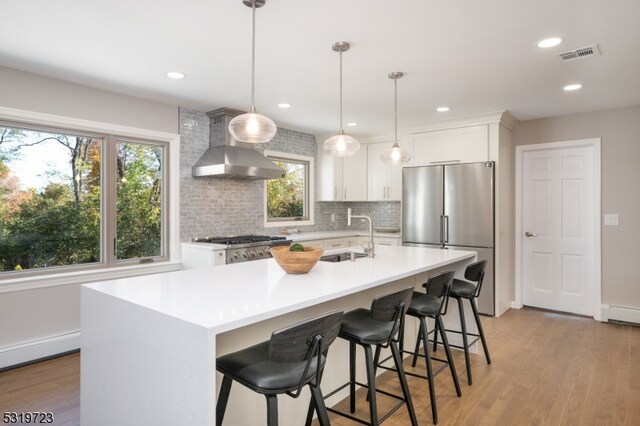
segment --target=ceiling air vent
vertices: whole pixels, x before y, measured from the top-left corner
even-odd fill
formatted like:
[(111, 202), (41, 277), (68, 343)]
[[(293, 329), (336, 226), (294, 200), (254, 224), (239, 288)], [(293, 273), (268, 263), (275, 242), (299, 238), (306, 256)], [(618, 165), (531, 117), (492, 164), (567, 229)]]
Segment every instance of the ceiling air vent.
[(600, 54), (597, 44), (590, 46), (570, 51), (563, 52), (558, 54), (562, 59), (564, 61), (570, 61), (584, 58)]

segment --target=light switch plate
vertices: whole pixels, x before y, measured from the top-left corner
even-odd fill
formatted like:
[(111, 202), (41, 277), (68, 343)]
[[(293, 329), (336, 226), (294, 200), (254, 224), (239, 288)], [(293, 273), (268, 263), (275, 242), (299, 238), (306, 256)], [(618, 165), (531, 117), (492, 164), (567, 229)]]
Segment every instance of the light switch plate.
[(604, 225), (613, 226), (618, 226), (618, 215), (616, 214), (605, 214), (604, 217)]

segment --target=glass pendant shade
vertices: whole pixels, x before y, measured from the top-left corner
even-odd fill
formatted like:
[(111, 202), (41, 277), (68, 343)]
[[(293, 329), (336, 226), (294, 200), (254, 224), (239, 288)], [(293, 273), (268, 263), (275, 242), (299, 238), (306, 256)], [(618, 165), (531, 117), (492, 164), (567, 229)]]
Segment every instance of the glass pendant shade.
[(350, 44), (346, 42), (335, 42), (332, 47), (334, 51), (339, 53), (340, 83), (340, 130), (338, 134), (326, 139), (323, 145), (325, 152), (334, 157), (345, 157), (352, 156), (360, 149), (360, 144), (354, 137), (344, 134), (343, 128), (342, 93), (342, 54), (350, 49)]
[(277, 127), (273, 121), (269, 118), (256, 112), (255, 105), (255, 38), (255, 14), (256, 8), (264, 6), (265, 0), (242, 0), (245, 5), (252, 8), (252, 65), (251, 88), (251, 107), (249, 112), (235, 117), (229, 122), (228, 129), (231, 134), (237, 141), (256, 144), (269, 142), (275, 135), (277, 131)]
[(341, 132), (341, 133), (333, 136), (324, 141), (324, 149), (329, 155), (337, 157), (353, 156), (356, 151), (360, 148), (360, 143), (354, 138)]
[(265, 116), (252, 111), (235, 117), (229, 122), (229, 130), (234, 139), (238, 141), (252, 143), (265, 143), (270, 141), (275, 135), (277, 131), (277, 127), (271, 119)]
[(384, 163), (394, 165), (399, 165), (404, 164), (410, 161), (411, 157), (410, 153), (405, 149), (401, 147), (396, 143), (393, 146), (388, 148), (382, 153), (381, 158)]
[(381, 156), (381, 160), (386, 164), (395, 165), (401, 165), (410, 161), (411, 157), (410, 153), (405, 149), (399, 146), (398, 141), (398, 128), (397, 109), (398, 111), (397, 102), (397, 80), (405, 75), (401, 72), (393, 72), (388, 75), (389, 78), (394, 80), (394, 99), (395, 121), (395, 141), (392, 147), (385, 149)]

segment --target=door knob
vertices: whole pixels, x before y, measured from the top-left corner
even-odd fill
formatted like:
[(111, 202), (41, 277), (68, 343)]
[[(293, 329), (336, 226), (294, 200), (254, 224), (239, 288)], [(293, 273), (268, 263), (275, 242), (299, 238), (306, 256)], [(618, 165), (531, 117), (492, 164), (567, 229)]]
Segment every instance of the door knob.
[(529, 232), (528, 230), (526, 233), (525, 231), (525, 236), (528, 237), (536, 237), (537, 235), (537, 234)]

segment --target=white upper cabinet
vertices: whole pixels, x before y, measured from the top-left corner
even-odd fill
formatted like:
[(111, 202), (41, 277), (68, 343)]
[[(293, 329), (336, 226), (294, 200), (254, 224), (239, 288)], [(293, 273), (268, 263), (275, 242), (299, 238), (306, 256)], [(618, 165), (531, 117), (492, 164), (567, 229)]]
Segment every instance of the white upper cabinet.
[(487, 124), (453, 129), (410, 134), (403, 137), (403, 144), (413, 144), (413, 154), (409, 166), (418, 166), (451, 163), (463, 163), (489, 161), (489, 132)]
[(362, 143), (360, 148), (353, 156), (340, 158), (330, 156), (324, 150), (320, 143), (318, 149), (318, 201), (367, 201), (367, 146)]
[[(384, 150), (392, 146), (394, 142), (390, 141), (389, 142), (368, 144), (368, 201), (400, 201), (402, 194), (402, 166), (396, 165), (388, 165), (382, 162), (381, 156)], [(410, 146), (401, 145), (403, 148), (407, 149), (411, 152)]]

